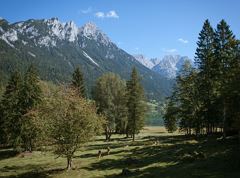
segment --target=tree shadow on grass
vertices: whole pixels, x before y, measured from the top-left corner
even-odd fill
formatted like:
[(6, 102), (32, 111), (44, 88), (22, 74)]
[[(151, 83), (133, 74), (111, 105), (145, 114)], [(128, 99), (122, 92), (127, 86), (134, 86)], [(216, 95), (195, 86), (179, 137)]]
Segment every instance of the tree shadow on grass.
[(0, 161), (6, 159), (13, 157), (15, 157), (18, 153), (18, 152), (11, 149), (1, 149), (0, 152)]
[[(67, 170), (63, 168), (45, 169), (40, 166), (32, 165), (27, 165), (30, 169), (30, 171), (27, 171), (23, 173), (17, 175), (3, 176), (0, 175), (0, 178), (47, 178), (52, 176), (52, 175), (61, 173)], [(26, 166), (19, 167), (13, 166), (9, 167), (5, 167), (4, 169), (6, 170), (3, 172), (12, 171), (16, 171), (18, 169), (26, 169)], [(1, 169), (0, 171), (1, 173)]]
[[(74, 158), (98, 158), (98, 153), (97, 152), (95, 153), (90, 153), (82, 154), (79, 156), (74, 156)], [(125, 150), (120, 150), (118, 151), (111, 151), (109, 155), (108, 155), (106, 151), (103, 151), (102, 153), (102, 157), (106, 157), (110, 155), (115, 155), (125, 152)]]
[[(186, 136), (164, 136), (157, 139), (161, 140), (161, 145), (152, 146), (146, 145), (148, 146), (137, 147), (133, 149), (129, 150), (129, 157), (118, 159), (105, 159), (98, 162), (92, 163), (90, 167), (84, 168), (90, 170), (105, 170), (118, 169), (120, 170), (119, 174), (115, 174), (108, 176), (104, 176), (109, 178), (118, 177), (125, 177), (120, 174), (122, 169), (127, 168), (134, 171), (128, 177), (146, 178), (148, 177), (152, 178), (165, 177), (171, 178), (172, 177), (209, 177), (213, 178), (224, 177), (240, 177), (240, 169), (239, 171), (240, 163), (239, 158), (235, 158), (239, 150), (235, 140), (218, 141), (216, 138), (203, 137), (198, 139), (192, 143), (189, 141), (193, 138), (186, 139)], [(198, 157), (194, 154), (203, 152), (205, 156), (202, 157)]]

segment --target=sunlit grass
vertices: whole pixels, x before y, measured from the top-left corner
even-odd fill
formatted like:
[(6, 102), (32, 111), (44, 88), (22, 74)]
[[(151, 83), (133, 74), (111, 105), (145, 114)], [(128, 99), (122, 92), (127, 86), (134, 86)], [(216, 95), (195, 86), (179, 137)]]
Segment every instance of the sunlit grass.
[[(128, 177), (139, 177), (143, 178), (148, 177), (152, 178), (157, 177), (234, 177), (240, 177), (239, 145), (236, 139), (229, 139), (224, 142), (213, 137), (209, 138), (205, 137), (201, 138), (186, 137), (178, 132), (171, 134), (167, 133), (163, 127), (147, 127), (136, 137), (136, 141), (132, 143), (131, 139), (123, 139), (124, 136), (114, 135), (111, 142), (105, 142), (103, 136), (98, 137), (93, 141), (86, 145), (77, 152), (73, 161), (73, 165), (74, 169), (70, 171), (65, 170), (66, 160), (63, 158), (58, 158), (50, 152), (44, 152), (36, 151), (31, 154), (21, 155), (16, 155), (8, 149), (2, 149), (0, 152), (0, 177), (54, 177), (58, 178), (73, 177), (93, 178), (102, 177), (121, 177), (122, 168), (127, 168), (133, 172)], [(98, 159), (97, 154), (99, 149), (104, 153), (102, 158)], [(106, 149), (109, 145), (111, 149), (110, 155), (106, 155)], [(202, 153), (202, 157), (196, 156), (197, 153)]]

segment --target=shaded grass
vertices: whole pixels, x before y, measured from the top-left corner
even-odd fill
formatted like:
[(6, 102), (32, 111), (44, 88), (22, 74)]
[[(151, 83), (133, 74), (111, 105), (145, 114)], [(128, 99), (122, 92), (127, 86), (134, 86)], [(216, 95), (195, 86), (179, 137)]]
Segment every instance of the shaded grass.
[[(75, 177), (82, 177), (86, 178), (103, 177), (109, 178), (120, 177), (126, 177), (121, 175), (122, 169), (127, 168), (133, 172), (128, 177), (144, 178), (148, 177), (153, 178), (163, 177), (170, 178), (207, 177), (211, 178), (232, 177), (240, 177), (240, 162), (239, 145), (236, 138), (229, 138), (224, 141), (214, 136), (197, 138), (191, 137), (187, 137), (178, 133), (170, 134), (166, 133), (164, 129), (159, 127), (152, 127), (144, 130), (141, 134), (137, 136), (137, 140), (133, 142), (129, 139), (123, 139), (119, 136), (114, 136), (112, 142), (104, 142), (103, 137), (99, 137), (94, 141), (86, 145), (77, 152), (73, 161), (74, 166), (74, 170), (70, 171), (65, 171), (66, 160), (62, 158), (55, 159), (55, 156), (48, 152), (47, 153), (35, 152), (32, 155), (21, 158), (12, 153), (9, 149), (0, 151), (0, 177)], [(104, 156), (100, 159), (97, 158), (98, 150), (102, 150)], [(108, 145), (111, 149), (110, 155), (105, 154)], [(203, 153), (204, 157), (197, 157), (194, 153)]]

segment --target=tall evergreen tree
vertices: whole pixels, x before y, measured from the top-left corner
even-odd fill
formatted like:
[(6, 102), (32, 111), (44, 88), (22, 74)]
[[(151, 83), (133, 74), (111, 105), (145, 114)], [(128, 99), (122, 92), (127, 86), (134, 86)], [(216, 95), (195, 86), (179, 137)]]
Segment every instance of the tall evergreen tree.
[(132, 71), (130, 80), (127, 83), (127, 94), (128, 98), (127, 102), (128, 112), (128, 118), (127, 133), (127, 137), (129, 133), (132, 137), (133, 141), (135, 140), (135, 134), (139, 133), (139, 132), (142, 128), (144, 125), (144, 118), (146, 110), (146, 106), (144, 92), (143, 88), (140, 82), (140, 79), (137, 72), (136, 68), (134, 67)]
[(0, 131), (1, 143), (13, 144), (16, 142), (20, 132), (20, 125), (21, 111), (19, 105), (20, 100), (19, 96), (19, 92), (22, 84), (22, 79), (20, 73), (16, 70), (11, 76), (6, 87), (4, 94), (3, 93), (2, 99), (0, 103)]
[(200, 132), (202, 127), (201, 123), (202, 123), (201, 117), (199, 117), (199, 113), (201, 102), (200, 104), (199, 96), (198, 87), (199, 89), (198, 82), (197, 73), (192, 67), (189, 61), (186, 61), (178, 77), (177, 76), (177, 81), (176, 88), (174, 92), (176, 96), (176, 102), (179, 108), (178, 111), (178, 116), (180, 120), (180, 129), (185, 131), (188, 133), (186, 134), (191, 134), (193, 128), (197, 134), (201, 133)]
[(212, 130), (215, 121), (213, 119), (219, 117), (213, 114), (215, 113), (214, 109), (215, 105), (214, 104), (215, 99), (214, 94), (214, 74), (213, 74), (215, 69), (214, 58), (214, 31), (210, 24), (208, 20), (206, 20), (200, 33), (199, 36), (197, 44), (198, 46), (196, 50), (195, 64), (196, 64), (198, 68), (199, 88), (199, 101), (200, 99), (202, 104), (201, 107), (201, 115), (203, 115), (203, 119), (207, 128), (207, 129), (208, 134)]
[(222, 111), (223, 134), (224, 138), (226, 135), (226, 130), (230, 120), (229, 119), (229, 114), (227, 106), (228, 105), (229, 97), (229, 92), (227, 88), (228, 88), (231, 78), (231, 70), (236, 59), (236, 53), (237, 45), (235, 37), (230, 29), (229, 25), (223, 20), (221, 20), (219, 24), (218, 23), (217, 28), (215, 32), (215, 57), (216, 71), (215, 76), (217, 83), (218, 99), (220, 107), (219, 110)]
[(22, 149), (22, 148), (26, 151), (32, 151), (33, 145), (33, 141), (36, 137), (37, 133), (36, 131), (37, 129), (34, 124), (35, 115), (33, 114), (32, 114), (34, 109), (36, 108), (41, 101), (42, 97), (42, 91), (39, 83), (40, 81), (39, 77), (37, 73), (37, 69), (32, 65), (30, 65), (26, 72), (24, 76), (24, 80), (19, 91), (19, 102), (17, 107), (18, 107), (21, 113), (21, 117), (19, 119), (19, 125), (16, 127), (20, 130), (16, 138), (17, 140), (15, 147)]
[(85, 89), (84, 80), (83, 74), (80, 69), (80, 67), (77, 67), (74, 72), (72, 76), (72, 86), (76, 88), (77, 89), (80, 96), (82, 97), (86, 97), (86, 93)]
[(25, 74), (24, 79), (24, 81), (20, 91), (20, 96), (21, 100), (20, 102), (21, 106), (20, 106), (22, 110), (22, 114), (25, 114), (34, 107), (38, 105), (41, 100), (42, 93), (41, 88), (39, 83), (40, 81), (37, 71), (37, 69), (32, 65), (30, 65), (30, 66)]

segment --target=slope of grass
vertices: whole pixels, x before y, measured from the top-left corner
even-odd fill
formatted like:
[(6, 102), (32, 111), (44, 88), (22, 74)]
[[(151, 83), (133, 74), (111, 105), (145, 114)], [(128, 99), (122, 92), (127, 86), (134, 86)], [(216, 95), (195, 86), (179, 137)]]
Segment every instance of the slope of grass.
[[(156, 178), (163, 177), (170, 178), (174, 177), (178, 178), (199, 177), (219, 178), (224, 177), (240, 177), (240, 166), (239, 145), (236, 139), (232, 138), (223, 141), (215, 136), (195, 139), (192, 137), (187, 137), (178, 133), (170, 134), (166, 133), (165, 129), (158, 127), (148, 127), (139, 134), (135, 143), (128, 139), (124, 139), (119, 136), (114, 136), (112, 142), (104, 142), (103, 137), (99, 137), (94, 141), (85, 146), (77, 152), (73, 161), (74, 165), (74, 170), (68, 171), (65, 170), (66, 162), (65, 158), (57, 158), (49, 152), (42, 153), (37, 151), (30, 154), (24, 154), (18, 155), (9, 149), (4, 149), (0, 150), (0, 177), (60, 177), (58, 178), (70, 177), (99, 178), (104, 177), (108, 178), (121, 177), (126, 177), (121, 175), (122, 169), (127, 168), (131, 171), (127, 177), (136, 178)], [(104, 155), (101, 159), (96, 158), (98, 150), (102, 150)], [(110, 155), (106, 155), (106, 149), (109, 145), (111, 149)]]

